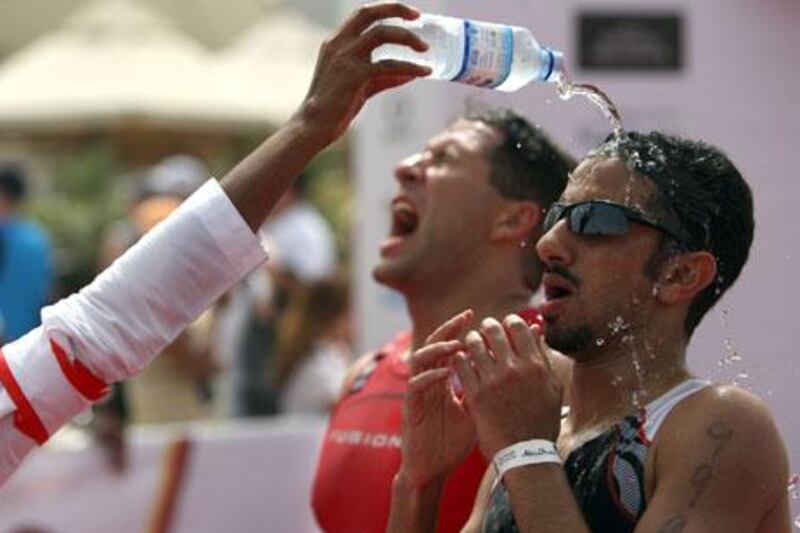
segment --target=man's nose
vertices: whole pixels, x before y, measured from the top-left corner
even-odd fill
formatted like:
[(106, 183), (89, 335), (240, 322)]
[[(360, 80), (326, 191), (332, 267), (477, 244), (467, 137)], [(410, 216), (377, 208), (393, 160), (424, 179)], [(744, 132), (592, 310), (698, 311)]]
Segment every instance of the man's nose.
[(395, 168), (395, 177), (401, 185), (406, 185), (415, 182), (420, 181), (424, 179), (424, 154), (420, 153), (408, 157), (401, 161)]
[(571, 264), (574, 258), (569, 245), (570, 236), (570, 231), (566, 220), (560, 220), (541, 236), (536, 245), (536, 248), (539, 259), (546, 265), (558, 264), (567, 265)]

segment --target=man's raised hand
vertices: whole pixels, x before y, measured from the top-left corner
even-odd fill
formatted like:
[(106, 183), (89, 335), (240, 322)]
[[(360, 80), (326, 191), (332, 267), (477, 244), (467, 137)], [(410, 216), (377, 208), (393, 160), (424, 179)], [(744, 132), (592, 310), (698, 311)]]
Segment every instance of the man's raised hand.
[(426, 76), (431, 72), (430, 68), (403, 61), (384, 60), (373, 63), (371, 57), (373, 49), (385, 44), (394, 44), (407, 46), (416, 51), (425, 51), (429, 46), (407, 29), (375, 23), (388, 18), (416, 19), (421, 14), (415, 9), (400, 3), (388, 2), (366, 5), (358, 8), (321, 47), (311, 85), (299, 112), (306, 121), (326, 131), (331, 140), (339, 137), (346, 129), (368, 99), (381, 91), (407, 83), (416, 78)]

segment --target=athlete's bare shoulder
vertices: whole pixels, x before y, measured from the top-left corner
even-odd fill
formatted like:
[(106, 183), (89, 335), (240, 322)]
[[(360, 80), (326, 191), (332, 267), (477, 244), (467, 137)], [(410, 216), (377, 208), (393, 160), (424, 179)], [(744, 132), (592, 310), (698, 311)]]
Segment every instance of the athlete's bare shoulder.
[(786, 481), (788, 477), (788, 460), (786, 450), (766, 402), (755, 394), (735, 386), (715, 384), (710, 385), (680, 402), (668, 416), (657, 435), (652, 449), (655, 481), (653, 496), (640, 526), (667, 529), (678, 524), (695, 526), (685, 528), (692, 531), (758, 531), (767, 521), (777, 527), (772, 531), (783, 531), (788, 525), (788, 510), (786, 496)]

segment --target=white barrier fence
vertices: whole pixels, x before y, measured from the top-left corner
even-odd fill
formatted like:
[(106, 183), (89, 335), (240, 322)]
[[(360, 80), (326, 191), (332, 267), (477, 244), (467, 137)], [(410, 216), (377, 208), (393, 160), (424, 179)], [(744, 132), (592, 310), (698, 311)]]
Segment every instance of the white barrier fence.
[(31, 456), (0, 494), (0, 531), (4, 533), (101, 533), (163, 533), (318, 532), (310, 508), (310, 494), (319, 446), (324, 430), (324, 420), (278, 418), (261, 421), (136, 428), (130, 433), (128, 467), (123, 473), (115, 473), (96, 446), (82, 446), (74, 450), (44, 448)]

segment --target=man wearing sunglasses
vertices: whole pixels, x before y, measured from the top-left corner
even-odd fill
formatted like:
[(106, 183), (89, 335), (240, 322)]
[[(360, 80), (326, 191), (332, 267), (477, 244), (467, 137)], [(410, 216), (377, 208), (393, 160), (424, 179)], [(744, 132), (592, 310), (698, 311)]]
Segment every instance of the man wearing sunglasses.
[[(686, 347), (700, 320), (734, 282), (747, 260), (754, 229), (751, 191), (735, 167), (720, 151), (705, 144), (654, 133), (631, 133), (603, 144), (577, 168), (559, 202), (548, 212), (537, 249), (544, 266), (544, 332), (511, 315), (500, 322), (489, 318), (459, 341), (467, 323), (462, 315), (450, 320), (411, 358), (412, 376), (405, 408), (403, 463), (393, 486), (392, 531), (425, 531), (433, 523), (441, 480), (459, 459), (458, 447), (440, 435), (455, 434), (477, 439), (484, 455), (493, 461), (466, 531), (607, 532), (789, 532), (788, 455), (765, 403), (753, 394), (733, 386), (708, 383), (691, 375), (686, 367)], [(550, 348), (559, 350), (574, 361), (570, 379), (564, 385), (551, 370)], [(463, 401), (454, 396), (447, 385), (451, 365), (464, 387)], [(570, 405), (562, 417), (562, 395), (567, 392)]]
[(408, 30), (373, 24), (385, 18), (399, 17), (410, 20), (419, 17), (418, 11), (395, 2), (360, 7), (322, 47), (310, 90), (295, 115), (219, 182), (210, 179), (178, 209), (81, 292), (42, 310), (42, 324), (0, 350), (0, 487), (35, 446), (45, 442), (59, 427), (108, 393), (108, 384), (134, 375), (162, 351), (202, 311), (267, 257), (255, 232), (294, 178), (318, 152), (342, 134), (366, 101), (373, 95), (430, 73), (429, 69), (408, 63), (395, 61), (371, 63), (371, 51), (382, 44), (393, 43), (424, 51), (428, 46)]
[[(391, 204), (392, 223), (373, 272), (377, 281), (401, 293), (406, 301), (413, 329), (356, 363), (334, 410), (324, 439), (313, 491), (313, 507), (319, 526), (327, 532), (384, 531), (388, 519), (392, 480), (399, 468), (402, 407), (408, 379), (408, 357), (443, 320), (462, 308), (472, 307), (474, 317), (501, 316), (528, 308), (533, 291), (540, 285), (542, 271), (533, 244), (540, 233), (544, 209), (563, 192), (572, 163), (536, 128), (513, 112), (497, 110), (468, 115), (433, 137), (422, 151), (403, 160), (395, 169), (398, 191)], [(468, 517), (486, 464), (472, 442), (466, 445), (472, 451), (450, 477), (443, 492), (443, 509), (437, 531), (459, 531)]]

